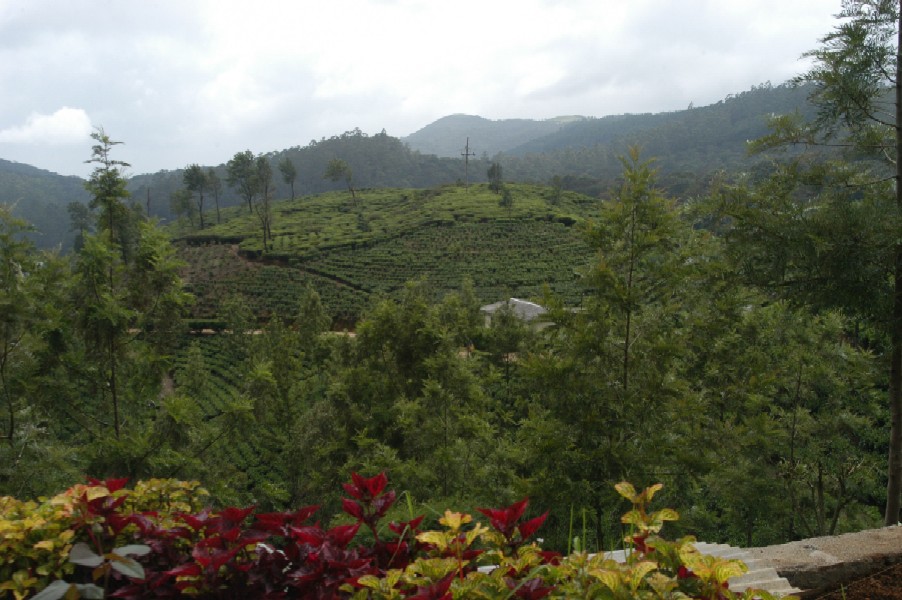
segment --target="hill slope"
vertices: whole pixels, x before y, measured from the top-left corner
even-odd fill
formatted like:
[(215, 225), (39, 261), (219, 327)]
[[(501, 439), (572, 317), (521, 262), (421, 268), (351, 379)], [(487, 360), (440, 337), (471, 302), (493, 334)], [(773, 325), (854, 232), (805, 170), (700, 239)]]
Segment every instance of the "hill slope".
[(472, 279), (477, 297), (486, 303), (509, 297), (539, 298), (544, 284), (571, 300), (579, 294), (578, 279), (591, 254), (576, 226), (597, 208), (593, 199), (567, 192), (556, 198), (552, 189), (533, 185), (511, 185), (514, 201), (510, 211), (499, 206), (499, 196), (480, 186), (445, 186), (433, 190), (385, 189), (365, 191), (356, 203), (345, 193), (336, 192), (274, 204), (273, 250), (262, 256), (258, 221), (243, 209), (229, 209), (229, 220), (201, 232), (184, 232), (179, 236), (181, 256), (190, 264), (185, 271), (186, 282), (198, 299), (194, 318), (216, 319), (221, 301), (231, 292), (243, 295), (257, 314), (292, 316), (304, 285), (316, 287), (328, 311), (339, 324), (352, 324), (376, 297), (397, 293), (408, 280), (423, 279), (437, 298), (460, 287), (465, 278)]
[(491, 120), (476, 116), (458, 114), (444, 117), (402, 139), (411, 149), (426, 154), (434, 154), (441, 157), (459, 158), (464, 150), (467, 137), (471, 139), (470, 151), (479, 156), (493, 156), (528, 143), (533, 140), (552, 134), (569, 124), (585, 122), (585, 117), (561, 117), (545, 120), (513, 119)]
[(30, 166), (0, 159), (0, 203), (13, 207), (13, 214), (30, 222), (37, 231), (31, 236), (38, 247), (49, 248), (60, 245), (65, 249), (71, 245), (74, 236), (69, 230), (69, 221), (66, 207), (71, 202), (87, 203), (88, 199), (83, 180), (77, 177), (60, 175)]
[[(294, 163), (297, 173), (295, 191), (297, 195), (317, 194), (344, 188), (343, 182), (336, 183), (323, 177), (329, 161), (340, 157), (352, 168), (354, 185), (360, 188), (399, 187), (428, 187), (464, 179), (464, 169), (461, 161), (413, 152), (397, 138), (382, 133), (370, 136), (357, 129), (329, 138), (311, 142), (305, 147), (298, 146), (266, 154), (272, 168), (276, 198), (290, 198), (290, 186), (282, 179), (277, 165), (286, 158)], [(129, 189), (136, 198), (145, 199), (149, 194), (151, 198), (151, 213), (165, 219), (172, 218), (168, 200), (173, 192), (183, 187), (183, 169), (153, 174), (133, 176), (129, 181)], [(213, 168), (223, 183), (221, 206), (234, 206), (243, 203), (237, 193), (226, 185), (226, 165), (220, 165)], [(487, 165), (472, 169), (478, 175), (471, 180), (484, 179)]]

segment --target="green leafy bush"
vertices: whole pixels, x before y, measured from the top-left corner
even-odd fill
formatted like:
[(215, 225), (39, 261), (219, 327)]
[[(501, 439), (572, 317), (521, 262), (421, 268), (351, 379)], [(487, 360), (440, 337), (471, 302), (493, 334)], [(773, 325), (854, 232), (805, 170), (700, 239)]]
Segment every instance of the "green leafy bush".
[[(526, 519), (527, 499), (502, 508), (478, 508), (487, 523), (475, 521), (471, 515), (448, 510), (439, 521), (440, 529), (420, 530), (423, 517), (383, 527), (382, 521), (397, 499), (384, 473), (367, 479), (355, 473), (344, 488), (343, 512), (354, 521), (325, 529), (311, 520), (319, 507), (307, 506), (294, 511), (255, 514), (254, 508), (198, 509), (205, 492), (196, 484), (163, 479), (139, 483), (130, 491), (121, 478), (75, 486), (51, 499), (33, 503), (0, 498), (2, 544), (0, 548), (0, 589), (17, 600), (39, 591), (35, 598), (50, 600), (61, 598), (310, 598), (394, 599), (621, 598), (771, 598), (766, 592), (748, 590), (740, 597), (729, 590), (727, 580), (746, 571), (742, 562), (700, 555), (690, 536), (671, 542), (658, 535), (666, 522), (679, 518), (674, 509), (648, 510), (660, 483), (639, 493), (628, 483), (617, 484), (617, 491), (633, 505), (621, 520), (628, 528), (625, 563), (600, 554), (575, 553), (567, 557), (540, 549), (534, 538), (548, 514)], [(367, 530), (364, 542), (353, 543), (361, 527)]]

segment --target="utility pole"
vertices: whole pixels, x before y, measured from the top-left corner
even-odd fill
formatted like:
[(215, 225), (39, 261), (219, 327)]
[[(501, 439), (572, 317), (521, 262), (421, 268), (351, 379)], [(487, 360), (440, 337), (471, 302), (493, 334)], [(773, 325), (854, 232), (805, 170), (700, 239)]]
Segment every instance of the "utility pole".
[(470, 156), (475, 156), (475, 152), (470, 152), (469, 145), (469, 137), (467, 137), (466, 142), (465, 151), (461, 154), (465, 159), (465, 189), (469, 190), (468, 189), (468, 162)]

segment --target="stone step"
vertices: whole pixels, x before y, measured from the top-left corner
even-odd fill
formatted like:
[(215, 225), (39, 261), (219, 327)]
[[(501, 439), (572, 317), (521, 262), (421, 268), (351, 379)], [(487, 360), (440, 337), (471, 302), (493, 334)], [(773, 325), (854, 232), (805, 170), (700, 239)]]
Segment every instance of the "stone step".
[(775, 579), (745, 584), (730, 584), (730, 589), (735, 592), (740, 593), (744, 592), (749, 589), (763, 590), (773, 595), (783, 596), (800, 594), (801, 590), (793, 587), (787, 580), (779, 577)]
[(747, 566), (748, 570), (745, 574), (729, 579), (730, 589), (739, 592), (743, 592), (749, 588), (763, 590), (775, 595), (788, 595), (802, 592), (797, 588), (793, 587), (785, 578), (781, 577), (766, 558), (752, 558), (748, 552), (742, 549), (723, 544), (716, 544), (701, 542), (695, 544), (701, 553), (727, 559), (740, 560)]
[(758, 570), (764, 570), (770, 568), (772, 568), (768, 562), (761, 559), (748, 559), (743, 561), (746, 565), (748, 569), (749, 573), (754, 572)]

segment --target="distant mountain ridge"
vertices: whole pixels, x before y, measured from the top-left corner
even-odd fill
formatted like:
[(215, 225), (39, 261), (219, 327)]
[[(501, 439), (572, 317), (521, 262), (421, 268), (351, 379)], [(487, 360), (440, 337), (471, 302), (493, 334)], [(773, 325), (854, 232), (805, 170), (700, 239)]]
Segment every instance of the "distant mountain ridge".
[[(557, 120), (552, 128), (547, 121), (508, 120), (494, 121), (460, 115), (443, 118), (419, 130), (414, 138), (403, 138), (413, 150), (421, 150), (420, 142), (427, 139), (433, 148), (462, 147), (468, 135), (471, 148), (489, 147), (498, 151), (486, 157), (501, 163), (506, 181), (549, 182), (554, 176), (563, 188), (594, 196), (604, 193), (618, 177), (622, 167), (619, 157), (626, 155), (631, 146), (639, 146), (643, 158), (654, 158), (660, 175), (659, 183), (669, 194), (677, 197), (704, 193), (708, 180), (719, 171), (751, 171), (764, 159), (749, 155), (747, 142), (767, 134), (770, 115), (798, 112), (808, 119), (816, 113), (807, 100), (812, 88), (765, 83), (707, 106), (661, 113), (611, 115), (606, 117)], [(517, 136), (521, 139), (533, 135), (531, 139), (514, 143)], [(480, 135), (480, 131), (489, 138), (487, 143)]]
[(807, 100), (812, 90), (810, 86), (778, 85), (762, 84), (707, 106), (675, 111), (656, 113), (612, 115), (569, 125), (543, 137), (535, 138), (508, 150), (508, 154), (516, 156), (532, 153), (546, 153), (570, 148), (589, 147), (604, 144), (618, 144), (647, 143), (650, 154), (666, 156), (672, 154), (676, 144), (688, 149), (709, 144), (721, 146), (728, 145), (745, 152), (745, 141), (758, 138), (768, 132), (768, 116), (799, 111), (809, 117), (814, 116), (814, 110)]
[[(369, 135), (357, 129), (325, 139), (266, 154), (273, 168), (275, 198), (289, 198), (290, 190), (276, 167), (281, 160), (291, 160), (298, 172), (294, 191), (301, 196), (341, 189), (342, 185), (322, 178), (328, 161), (339, 158), (350, 164), (356, 188), (429, 188), (463, 181), (484, 182), (491, 161), (501, 162), (506, 182), (548, 183), (553, 180), (564, 189), (598, 197), (615, 184), (622, 168), (619, 160), (632, 144), (641, 147), (643, 158), (654, 158), (659, 169), (659, 184), (669, 194), (676, 197), (702, 194), (714, 172), (752, 171), (762, 159), (747, 153), (747, 142), (767, 133), (769, 115), (799, 112), (810, 117), (814, 113), (807, 100), (810, 88), (764, 84), (707, 106), (665, 113), (617, 115), (599, 118), (568, 116), (545, 120), (513, 119), (493, 120), (462, 114), (446, 116), (401, 139), (384, 133)], [(16, 214), (33, 222), (42, 233), (36, 240), (42, 246), (66, 245), (70, 220), (65, 206), (72, 201), (87, 201), (81, 178), (64, 177), (26, 165), (0, 160), (0, 202), (15, 206)], [(128, 185), (136, 201), (149, 208), (150, 214), (165, 220), (172, 218), (169, 204), (172, 193), (183, 187), (183, 169), (131, 176)], [(225, 186), (226, 165), (212, 167), (224, 183), (220, 204), (223, 208), (242, 202), (234, 191)], [(462, 153), (469, 137), (471, 156), (465, 173)], [(212, 199), (205, 206), (213, 211)]]
[(38, 246), (48, 248), (60, 245), (65, 249), (70, 245), (73, 234), (69, 230), (67, 206), (70, 202), (86, 203), (89, 199), (84, 180), (75, 176), (64, 176), (26, 164), (0, 159), (0, 203), (12, 207), (14, 215), (31, 223), (37, 231), (31, 236)]
[(500, 154), (507, 158), (615, 144), (619, 144), (622, 152), (627, 144), (650, 141), (650, 153), (666, 161), (673, 149), (673, 140), (668, 139), (666, 144), (655, 143), (654, 137), (668, 138), (677, 135), (686, 148), (693, 145), (692, 135), (702, 134), (696, 141), (721, 145), (726, 142), (744, 146), (745, 140), (757, 138), (767, 132), (766, 116), (797, 111), (812, 114), (807, 98), (811, 91), (809, 87), (785, 85), (773, 86), (767, 83), (726, 98), (711, 105), (661, 113), (625, 114), (596, 117), (571, 116), (542, 120), (515, 119), (491, 120), (476, 116), (458, 114), (441, 118), (402, 139), (412, 150), (448, 157), (460, 157), (467, 137), (478, 156), (485, 152), (490, 158)]
[(467, 138), (471, 139), (469, 150), (477, 156), (493, 156), (555, 132), (568, 125), (586, 121), (586, 116), (563, 116), (545, 120), (514, 119), (490, 120), (479, 116), (460, 114), (456, 114), (441, 118), (401, 140), (414, 150), (426, 154), (434, 154), (440, 157), (460, 158), (464, 152)]

